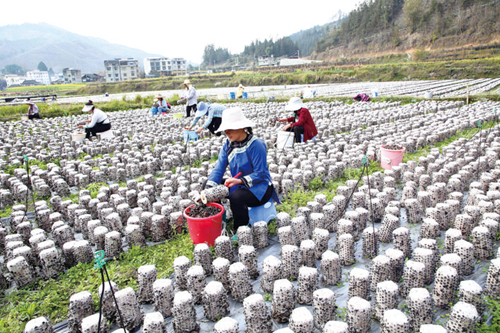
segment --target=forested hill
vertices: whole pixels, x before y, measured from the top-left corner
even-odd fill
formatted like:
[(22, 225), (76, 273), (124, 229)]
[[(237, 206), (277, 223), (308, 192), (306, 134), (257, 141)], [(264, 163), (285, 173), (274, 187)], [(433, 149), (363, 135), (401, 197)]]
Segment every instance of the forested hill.
[(340, 22), (339, 20), (334, 22), (328, 23), (320, 26), (318, 25), (306, 30), (302, 30), (289, 36), (292, 41), (295, 42), (300, 51), (300, 55), (305, 57), (310, 55), (314, 50), (315, 52), (317, 42), (322, 39), (335, 29)]
[(367, 0), (359, 5), (341, 23), (323, 38), (319, 40), (312, 55), (312, 59), (325, 59), (383, 52), (401, 52), (416, 48), (451, 48), (471, 44), (485, 44), (497, 41), (500, 34), (500, 0)]

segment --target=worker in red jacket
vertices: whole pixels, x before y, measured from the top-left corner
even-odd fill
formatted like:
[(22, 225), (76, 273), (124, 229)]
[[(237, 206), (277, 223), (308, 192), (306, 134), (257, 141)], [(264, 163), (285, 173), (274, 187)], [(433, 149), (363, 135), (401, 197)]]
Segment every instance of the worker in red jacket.
[(309, 111), (309, 110), (304, 107), (304, 105), (299, 97), (292, 97), (288, 103), (285, 108), (286, 111), (294, 111), (294, 116), (287, 118), (277, 119), (277, 121), (284, 123), (291, 123), (283, 127), (283, 131), (294, 132), (295, 136), (295, 142), (301, 142), (301, 136), (303, 133), (303, 142), (310, 140), (318, 134), (316, 127)]

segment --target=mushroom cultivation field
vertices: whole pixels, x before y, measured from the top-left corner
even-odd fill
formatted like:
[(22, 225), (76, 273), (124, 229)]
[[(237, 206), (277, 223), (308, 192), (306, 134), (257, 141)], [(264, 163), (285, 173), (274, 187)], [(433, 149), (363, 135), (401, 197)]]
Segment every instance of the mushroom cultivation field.
[[(276, 218), (268, 224), (261, 222), (238, 228), (236, 243), (227, 232), (217, 238), (214, 247), (190, 243), (184, 212), (211, 172), (225, 138), (203, 133), (198, 141), (184, 143), (182, 130), (191, 120), (149, 115), (149, 110), (132, 110), (109, 113), (114, 138), (72, 141), (73, 127), (86, 116), (0, 123), (0, 252), (0, 285), (5, 294), (0, 298), (0, 332), (205, 332), (361, 332), (469, 332), (494, 330), (500, 314), (495, 311), (500, 293), (500, 260), (498, 256), (500, 212), (500, 128), (497, 111), (500, 103), (484, 101), (465, 106), (462, 102), (427, 101), (403, 105), (398, 102), (345, 104), (334, 102), (306, 102), (319, 131), (314, 141), (286, 146), (280, 145), (281, 129), (274, 119), (284, 117), (284, 103), (236, 103), (255, 124), (254, 135), (264, 140), (268, 148), (267, 160), (274, 185), (281, 199)], [(94, 252), (104, 250), (111, 282), (102, 287), (100, 270), (93, 268)], [(396, 166), (380, 152), (383, 145), (400, 146), (406, 150), (403, 162)], [(380, 161), (389, 162), (390, 170), (380, 169)], [(231, 222), (229, 203), (223, 201)], [(183, 107), (174, 105), (174, 112), (182, 112)], [(440, 83), (444, 94), (447, 83)], [(478, 82), (486, 89), (489, 82)]]

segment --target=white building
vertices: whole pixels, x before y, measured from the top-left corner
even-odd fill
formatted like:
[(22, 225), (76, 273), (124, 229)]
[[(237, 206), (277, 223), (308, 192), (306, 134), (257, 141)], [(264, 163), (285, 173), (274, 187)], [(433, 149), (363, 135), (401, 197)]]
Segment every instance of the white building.
[(113, 60), (104, 60), (105, 72), (105, 76), (106, 82), (116, 82), (135, 79), (139, 78), (139, 69), (138, 60), (132, 59), (134, 58), (122, 59), (117, 58)]
[(9, 87), (13, 85), (19, 85), (24, 82), (27, 78), (26, 76), (21, 76), (13, 74), (8, 74), (4, 75), (4, 77), (5, 81), (6, 79), (7, 87)]
[(65, 68), (64, 67), (63, 72), (64, 83), (82, 83), (82, 81), (81, 76), (82, 78), (81, 70), (77, 69), (69, 68)]
[(37, 70), (30, 71), (26, 72), (27, 79), (29, 80), (33, 80), (42, 84), (46, 85), (50, 85), (51, 83), (50, 77), (48, 71), (41, 71), (37, 69)]
[(185, 74), (187, 67), (186, 60), (182, 58), (172, 58), (172, 59), (165, 57), (148, 57), (144, 59), (144, 68), (145, 74), (150, 75), (164, 75)]
[(258, 65), (261, 66), (272, 66), (275, 64), (274, 61), (274, 55), (270, 55), (272, 56), (259, 56), (258, 59)]

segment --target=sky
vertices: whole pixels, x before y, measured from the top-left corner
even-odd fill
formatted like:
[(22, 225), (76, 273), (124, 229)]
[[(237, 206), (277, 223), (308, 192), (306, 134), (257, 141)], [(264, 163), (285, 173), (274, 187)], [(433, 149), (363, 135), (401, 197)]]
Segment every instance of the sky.
[(339, 10), (346, 13), (354, 9), (359, 0), (318, 0), (298, 1), (254, 0), (250, 1), (224, 0), (203, 1), (197, 0), (174, 1), (170, 0), (117, 1), (113, 0), (85, 0), (81, 1), (41, 0), (3, 0), (0, 18), (0, 26), (27, 23), (46, 23), (84, 36), (99, 37), (109, 42), (139, 49), (148, 52), (172, 58), (181, 57), (193, 63), (201, 63), (205, 46), (211, 44), (217, 47), (227, 48), (231, 54), (241, 53), (245, 46), (256, 40), (277, 39), (317, 25), (322, 25), (335, 19)]

